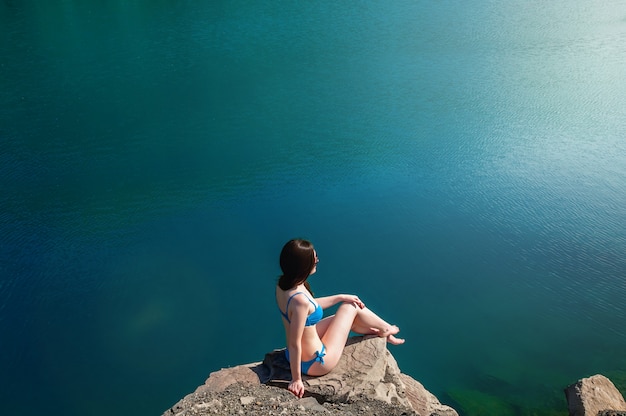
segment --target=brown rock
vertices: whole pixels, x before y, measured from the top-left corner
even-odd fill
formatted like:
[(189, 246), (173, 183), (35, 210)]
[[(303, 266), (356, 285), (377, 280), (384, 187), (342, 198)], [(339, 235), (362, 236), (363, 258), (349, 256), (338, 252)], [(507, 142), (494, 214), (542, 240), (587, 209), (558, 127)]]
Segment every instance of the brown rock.
[[(327, 375), (320, 377), (303, 377), (308, 401), (301, 401), (296, 407), (304, 410), (319, 410), (324, 406), (336, 404), (368, 408), (370, 414), (416, 414), (420, 416), (438, 415), (443, 416), (459, 416), (455, 410), (442, 404), (418, 382), (409, 376), (401, 373), (397, 363), (387, 348), (386, 340), (382, 338), (360, 336), (349, 339), (338, 365)], [(240, 399), (230, 401), (235, 406), (247, 405), (249, 413), (253, 402), (249, 398), (264, 392), (259, 387), (280, 387), (279, 392), (284, 392), (291, 378), (290, 369), (283, 350), (276, 350), (265, 355), (264, 363), (255, 363), (224, 369), (210, 374), (204, 385), (198, 387), (194, 393), (186, 397), (165, 413), (180, 415), (203, 414), (205, 408), (216, 410), (215, 397), (219, 397), (219, 403), (223, 405), (234, 390)], [(297, 403), (295, 396), (287, 395)]]
[(425, 389), (423, 385), (408, 375), (400, 374), (400, 378), (406, 387), (406, 396), (415, 412), (420, 415), (456, 416), (458, 416), (457, 412), (448, 406), (441, 404), (437, 398), (431, 393)]
[(327, 401), (338, 402), (346, 402), (355, 397), (365, 396), (390, 403), (397, 403), (411, 407), (404, 393), (404, 386), (399, 378), (400, 371), (395, 360), (386, 347), (386, 339), (375, 337), (364, 338), (360, 337), (350, 339), (337, 366), (327, 375), (320, 377), (307, 378), (304, 383), (307, 390), (313, 394), (322, 395)]
[(263, 369), (260, 363), (252, 363), (254, 364), (241, 365), (211, 373), (204, 385), (199, 386), (196, 390), (197, 393), (208, 392), (220, 392), (232, 385), (237, 383), (241, 383), (245, 385), (260, 385), (260, 374), (263, 374)]
[(596, 375), (591, 377), (582, 379), (566, 388), (565, 393), (568, 404), (569, 416), (596, 416), (603, 411), (608, 411), (621, 412), (626, 411), (626, 402), (621, 394), (610, 380), (604, 376), (600, 375)]
[[(395, 359), (388, 350), (385, 339), (371, 336), (366, 337), (358, 336), (349, 339), (338, 365), (327, 375), (320, 377), (304, 377), (303, 380), (308, 393), (318, 397), (323, 401), (342, 403), (349, 402), (359, 397), (364, 397), (413, 409), (419, 415), (437, 414), (443, 416), (458, 416), (457, 412), (448, 406), (441, 404), (434, 395), (426, 390), (423, 385), (406, 374), (402, 374)], [(284, 357), (284, 350), (279, 350), (266, 355), (264, 363), (270, 370), (271, 376), (267, 382), (274, 385), (287, 384), (291, 377), (288, 363)]]

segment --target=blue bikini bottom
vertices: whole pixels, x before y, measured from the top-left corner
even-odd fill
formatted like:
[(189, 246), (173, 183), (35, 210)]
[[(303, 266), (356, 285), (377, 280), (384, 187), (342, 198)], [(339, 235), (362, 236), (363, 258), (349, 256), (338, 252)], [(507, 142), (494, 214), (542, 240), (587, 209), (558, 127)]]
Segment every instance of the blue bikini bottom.
[[(308, 361), (301, 361), (301, 371), (303, 374), (308, 375), (308, 371), (312, 365), (316, 362), (318, 362), (324, 365), (324, 360), (323, 358), (326, 354), (326, 348), (323, 343), (321, 351), (315, 351), (316, 357)], [(287, 347), (285, 353), (287, 361), (289, 361), (289, 352)]]

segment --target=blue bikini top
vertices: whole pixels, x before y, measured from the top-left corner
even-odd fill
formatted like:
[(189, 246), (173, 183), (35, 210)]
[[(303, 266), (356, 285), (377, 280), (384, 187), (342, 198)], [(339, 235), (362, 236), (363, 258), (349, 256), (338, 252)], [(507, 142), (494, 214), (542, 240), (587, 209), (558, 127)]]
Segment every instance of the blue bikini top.
[(318, 323), (322, 319), (323, 315), (323, 311), (322, 307), (314, 302), (303, 292), (297, 292), (289, 297), (286, 307), (286, 312), (284, 313), (279, 309), (280, 312), (285, 319), (286, 319), (289, 324), (290, 320), (288, 316), (288, 310), (289, 304), (294, 296), (301, 294), (304, 294), (307, 298), (316, 308), (312, 313), (308, 315), (304, 326), (312, 326)]

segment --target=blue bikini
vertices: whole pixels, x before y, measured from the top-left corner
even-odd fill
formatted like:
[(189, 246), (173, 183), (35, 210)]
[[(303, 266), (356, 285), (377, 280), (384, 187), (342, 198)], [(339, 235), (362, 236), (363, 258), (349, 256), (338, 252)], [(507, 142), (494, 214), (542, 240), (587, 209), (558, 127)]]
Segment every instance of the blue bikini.
[(286, 307), (286, 311), (284, 314), (279, 308), (279, 310), (288, 323), (291, 323), (287, 313), (289, 305), (291, 301), (296, 295), (303, 294), (305, 295), (311, 304), (317, 308), (308, 316), (304, 326), (312, 326), (318, 323), (322, 319), (323, 315), (323, 311), (320, 305), (315, 303), (303, 292), (297, 292), (289, 297)]
[[(287, 302), (286, 309), (284, 313), (279, 309), (281, 315), (285, 318), (288, 323), (291, 323), (287, 313), (289, 305), (293, 297), (300, 294), (304, 294), (311, 303), (315, 306), (315, 310), (311, 314), (307, 316), (305, 326), (312, 326), (318, 323), (323, 318), (323, 310), (320, 305), (314, 302), (303, 292), (297, 292), (290, 296)], [(321, 351), (315, 351), (316, 357), (308, 361), (301, 361), (301, 370), (303, 374), (308, 374), (308, 370), (316, 361), (324, 365), (324, 359), (326, 348), (324, 344), (322, 345)], [(288, 361), (289, 361), (289, 353), (288, 348), (284, 350)]]

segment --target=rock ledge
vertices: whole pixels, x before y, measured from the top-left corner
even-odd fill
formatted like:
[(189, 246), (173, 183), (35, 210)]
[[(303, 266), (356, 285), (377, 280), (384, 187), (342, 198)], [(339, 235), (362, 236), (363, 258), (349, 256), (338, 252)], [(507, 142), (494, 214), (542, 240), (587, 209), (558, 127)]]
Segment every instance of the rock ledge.
[(458, 416), (457, 412), (450, 407), (442, 404), (416, 380), (401, 372), (394, 358), (388, 350), (384, 339), (370, 336), (360, 336), (349, 339), (339, 364), (330, 374), (320, 377), (303, 377), (306, 393), (304, 399), (298, 399), (286, 390), (290, 377), (289, 365), (284, 356), (283, 350), (277, 350), (267, 353), (263, 362), (247, 364), (221, 370), (210, 374), (204, 385), (198, 387), (194, 393), (188, 395), (164, 413), (164, 416), (175, 416), (225, 414), (268, 415), (307, 415), (312, 413), (338, 415), (365, 414), (378, 415)]

